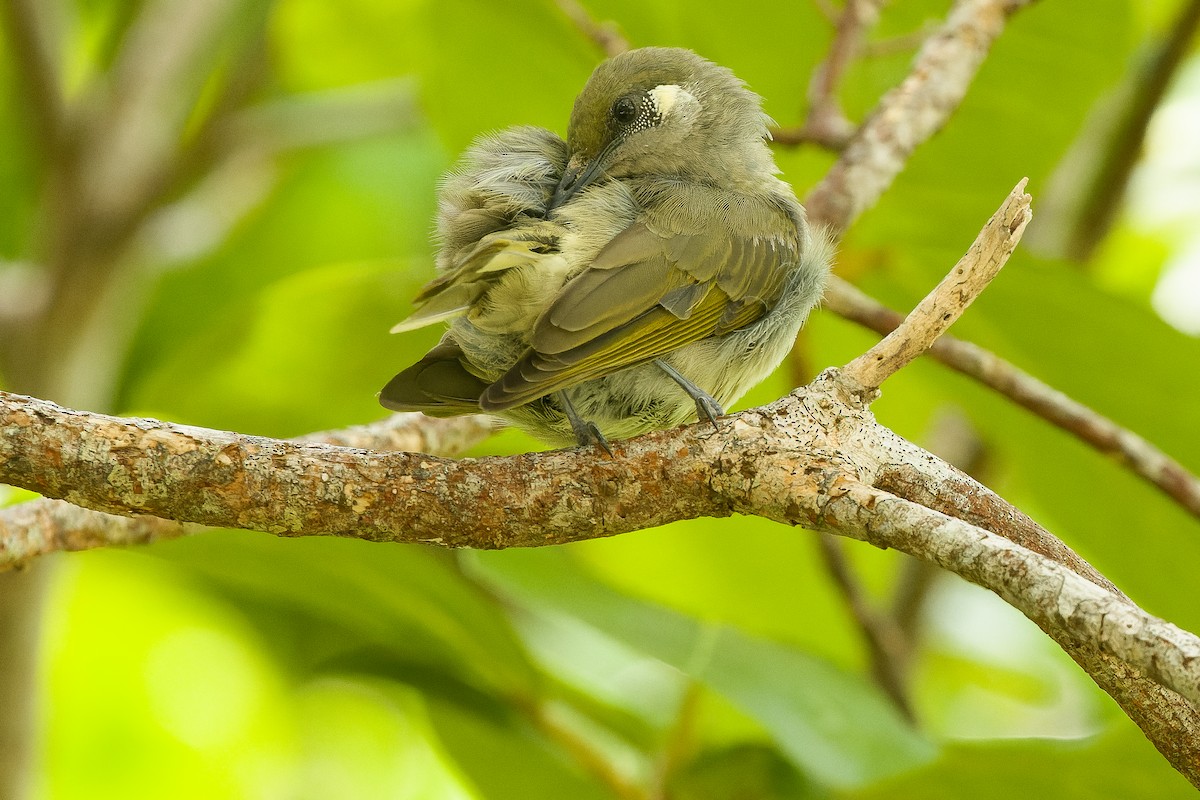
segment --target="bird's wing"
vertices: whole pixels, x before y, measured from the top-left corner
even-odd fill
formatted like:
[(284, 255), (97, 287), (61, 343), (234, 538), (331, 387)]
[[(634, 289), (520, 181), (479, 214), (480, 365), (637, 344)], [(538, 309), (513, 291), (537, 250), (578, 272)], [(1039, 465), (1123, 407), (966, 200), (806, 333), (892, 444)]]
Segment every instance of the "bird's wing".
[(484, 410), (498, 411), (520, 405), (560, 389), (658, 358), (692, 342), (734, 331), (760, 318), (781, 295), (788, 268), (799, 259), (799, 236), (793, 229), (776, 236), (741, 236), (718, 224), (687, 234), (661, 234), (639, 221), (611, 239), (588, 268), (568, 282), (536, 324), (531, 337), (529, 350), (507, 373), (485, 391), (479, 403)]
[(550, 131), (525, 125), (480, 138), (465, 152), (439, 191), (438, 234), (440, 241), (439, 276), (424, 287), (415, 298), (416, 311), (393, 328), (393, 332), (406, 331), (458, 316), (467, 311), (494, 285), (504, 271), (531, 265), (536, 269), (559, 267), (542, 263), (545, 259), (554, 257), (563, 227), (544, 221), (545, 207), (561, 176), (568, 156), (566, 143)]
[(395, 333), (411, 330), (455, 317), (467, 312), (496, 282), (501, 274), (508, 270), (528, 266), (550, 269), (560, 261), (557, 240), (561, 230), (548, 223), (533, 222), (484, 237), (475, 247), (460, 258), (445, 272), (424, 286), (413, 300), (417, 307), (413, 313), (390, 330)]

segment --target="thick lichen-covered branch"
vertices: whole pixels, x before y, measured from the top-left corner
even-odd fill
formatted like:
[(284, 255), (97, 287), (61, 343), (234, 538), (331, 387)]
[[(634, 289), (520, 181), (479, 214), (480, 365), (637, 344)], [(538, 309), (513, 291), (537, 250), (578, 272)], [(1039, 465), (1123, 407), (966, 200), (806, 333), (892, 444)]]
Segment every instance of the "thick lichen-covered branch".
[[(719, 431), (696, 425), (617, 443), (614, 458), (599, 458), (591, 448), (459, 461), (411, 452), (381, 452), (307, 442), (287, 442), (141, 419), (128, 419), (71, 411), (42, 400), (0, 393), (0, 480), (104, 512), (155, 515), (178, 523), (253, 528), (285, 535), (335, 534), (369, 539), (480, 547), (534, 546), (605, 536), (701, 515), (754, 514), (792, 525), (825, 530), (899, 549), (991, 588), (1042, 626), (1116, 698), (1180, 771), (1199, 784), (1200, 743), (1200, 641), (1139, 609), (1064, 544), (971, 479), (876, 423), (867, 406), (871, 398), (853, 364), (844, 371), (829, 370), (810, 385), (767, 407), (734, 416)], [(906, 329), (917, 342), (927, 341), (960, 313), (986, 283), (972, 274), (993, 275), (999, 266), (988, 248), (972, 248), (952, 273), (952, 285), (972, 288), (947, 292), (943, 283), (921, 306), (938, 312), (913, 314)], [(998, 213), (980, 236), (995, 228), (1015, 230), (1008, 213)], [(1020, 191), (1002, 207), (1028, 210)], [(908, 500), (884, 491), (881, 484), (909, 492)], [(944, 515), (939, 506), (966, 518)]]
[[(205, 526), (145, 515), (125, 516), (97, 511), (54, 499), (40, 498), (0, 511), (0, 570), (22, 565), (32, 559), (57, 551), (77, 551), (109, 546), (128, 546), (175, 538), (205, 530)], [(419, 452), (448, 457), (457, 456), (495, 431), (495, 420), (480, 415), (436, 420), (413, 412), (393, 415), (375, 423), (305, 435), (301, 440), (370, 450)]]

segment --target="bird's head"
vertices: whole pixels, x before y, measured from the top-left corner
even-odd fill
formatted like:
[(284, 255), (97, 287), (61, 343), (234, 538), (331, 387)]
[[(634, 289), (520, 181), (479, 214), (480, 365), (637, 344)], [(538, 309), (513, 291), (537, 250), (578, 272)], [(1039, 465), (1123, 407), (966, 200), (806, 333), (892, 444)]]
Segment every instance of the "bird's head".
[(729, 185), (777, 172), (766, 144), (768, 121), (761, 108), (761, 99), (728, 70), (684, 49), (652, 47), (628, 51), (599, 65), (574, 103), (568, 131), (569, 162), (550, 206), (559, 206), (602, 175), (614, 178), (659, 176)]

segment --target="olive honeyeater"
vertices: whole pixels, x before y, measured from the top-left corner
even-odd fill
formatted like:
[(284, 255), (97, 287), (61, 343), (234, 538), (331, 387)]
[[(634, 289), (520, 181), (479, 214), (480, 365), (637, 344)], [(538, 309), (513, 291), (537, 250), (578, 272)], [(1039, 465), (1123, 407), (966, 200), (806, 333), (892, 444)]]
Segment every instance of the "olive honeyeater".
[(398, 332), (449, 319), (449, 330), (433, 350), (386, 385), (380, 396), (383, 406), (443, 417), (487, 411), (553, 443), (601, 443), (702, 418), (712, 420), (772, 371), (788, 353), (810, 309), (821, 298), (832, 251), (826, 237), (812, 233), (791, 187), (776, 177), (761, 100), (728, 70), (683, 49), (643, 48), (614, 57), (597, 67), (573, 105), (566, 142), (543, 128), (519, 127), (480, 139), (440, 187), (438, 276), (418, 294), (416, 312), (392, 329)]

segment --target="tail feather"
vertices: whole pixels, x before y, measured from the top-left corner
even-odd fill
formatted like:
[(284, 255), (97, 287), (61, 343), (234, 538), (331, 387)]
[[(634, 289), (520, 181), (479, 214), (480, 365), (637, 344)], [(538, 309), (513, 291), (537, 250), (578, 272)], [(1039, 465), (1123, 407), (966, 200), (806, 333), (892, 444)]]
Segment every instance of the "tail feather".
[(437, 346), (418, 362), (399, 373), (380, 391), (379, 398), (382, 406), (395, 411), (418, 411), (434, 417), (449, 417), (481, 412), (478, 399), (489, 385), (468, 371), (461, 361), (462, 350), (455, 343), (444, 343)]

